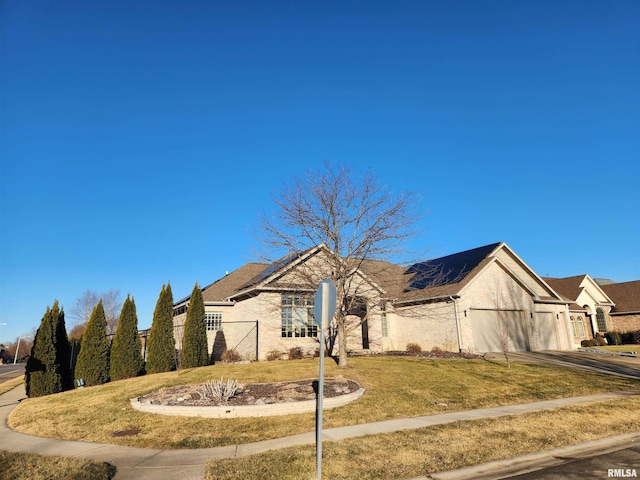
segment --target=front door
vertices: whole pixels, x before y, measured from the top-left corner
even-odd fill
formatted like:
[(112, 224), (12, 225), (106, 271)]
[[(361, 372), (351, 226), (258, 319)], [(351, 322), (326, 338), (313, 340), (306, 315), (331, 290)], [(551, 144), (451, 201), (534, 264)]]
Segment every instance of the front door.
[(369, 333), (368, 320), (364, 319), (361, 324), (362, 330), (362, 348), (365, 349), (369, 349)]

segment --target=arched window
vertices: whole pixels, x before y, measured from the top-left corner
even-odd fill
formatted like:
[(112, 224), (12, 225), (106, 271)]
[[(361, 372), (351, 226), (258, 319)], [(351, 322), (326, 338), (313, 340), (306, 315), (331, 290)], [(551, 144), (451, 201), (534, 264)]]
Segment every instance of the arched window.
[(599, 333), (600, 332), (607, 332), (608, 330), (607, 326), (606, 319), (604, 312), (600, 307), (596, 311), (596, 319)]
[(584, 337), (586, 336), (585, 332), (585, 328), (583, 319), (580, 315), (577, 318), (577, 329), (578, 337)]
[(576, 326), (575, 322), (575, 318), (572, 316), (570, 316), (570, 321), (572, 332), (574, 338), (577, 337)]

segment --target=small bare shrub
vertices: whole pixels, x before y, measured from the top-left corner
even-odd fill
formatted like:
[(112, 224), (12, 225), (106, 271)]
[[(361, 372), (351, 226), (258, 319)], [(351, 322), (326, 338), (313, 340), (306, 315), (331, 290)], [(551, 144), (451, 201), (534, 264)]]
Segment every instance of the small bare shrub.
[(444, 352), (443, 351), (440, 347), (436, 346), (434, 346), (431, 350), (430, 352), (436, 355), (440, 355)]
[(268, 352), (266, 357), (267, 361), (271, 361), (280, 360), (282, 357), (282, 352), (276, 350), (272, 350)]
[(223, 380), (223, 376), (221, 379), (208, 381), (200, 386), (201, 401), (198, 403), (208, 403), (207, 401), (213, 401), (220, 405), (226, 405), (231, 397), (233, 397), (237, 390), (239, 385), (237, 380), (228, 379), (225, 383)]
[(422, 349), (420, 345), (416, 343), (408, 343), (406, 347), (406, 351), (410, 354), (418, 354), (422, 353)]
[(236, 363), (242, 361), (242, 357), (236, 350), (232, 349), (224, 351), (221, 357), (222, 362), (227, 363)]
[(595, 345), (593, 346), (605, 346), (608, 344), (607, 343), (604, 337), (599, 333), (597, 333), (595, 338), (591, 341), (593, 341)]
[(302, 359), (304, 355), (302, 349), (299, 347), (291, 347), (288, 352), (288, 356), (289, 360), (291, 360)]

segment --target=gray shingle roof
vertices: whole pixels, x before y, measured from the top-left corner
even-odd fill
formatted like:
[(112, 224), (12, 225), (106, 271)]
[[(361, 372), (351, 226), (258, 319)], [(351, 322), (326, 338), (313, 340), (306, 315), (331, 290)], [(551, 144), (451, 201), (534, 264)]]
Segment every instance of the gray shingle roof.
[(640, 280), (626, 282), (616, 283), (601, 286), (602, 290), (608, 295), (615, 304), (612, 313), (619, 313), (640, 312)]
[(562, 278), (543, 277), (543, 280), (557, 293), (562, 296), (565, 300), (569, 300), (575, 302), (583, 289), (579, 286), (586, 276), (585, 274), (577, 276)]
[[(359, 264), (360, 270), (386, 292), (385, 297), (400, 302), (414, 302), (456, 295), (489, 261), (488, 257), (501, 243), (496, 243), (415, 264), (409, 267), (378, 260), (362, 260)], [(224, 301), (235, 294), (259, 286), (260, 282), (287, 266), (301, 255), (293, 254), (284, 257), (271, 264), (259, 263), (248, 263), (202, 289), (204, 302)], [(187, 302), (188, 298), (177, 303)]]

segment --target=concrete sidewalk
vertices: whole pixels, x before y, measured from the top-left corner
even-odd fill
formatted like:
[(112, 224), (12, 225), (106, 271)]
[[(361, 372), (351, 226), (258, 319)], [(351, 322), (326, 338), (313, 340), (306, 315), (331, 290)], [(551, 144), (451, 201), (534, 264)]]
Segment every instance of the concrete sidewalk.
[[(239, 457), (287, 447), (315, 443), (315, 431), (271, 440), (216, 448), (181, 450), (167, 450), (126, 447), (114, 445), (49, 439), (19, 433), (7, 428), (7, 417), (25, 396), (24, 387), (19, 387), (0, 396), (0, 436), (3, 450), (82, 458), (110, 463), (117, 468), (116, 480), (204, 479), (205, 463), (211, 459)], [(534, 411), (640, 395), (640, 390), (623, 392), (616, 392), (498, 407), (456, 412), (328, 429), (323, 430), (323, 439), (327, 441), (419, 428), (465, 420), (497, 417)], [(434, 474), (431, 478), (473, 478), (464, 472), (452, 473), (450, 477)]]

